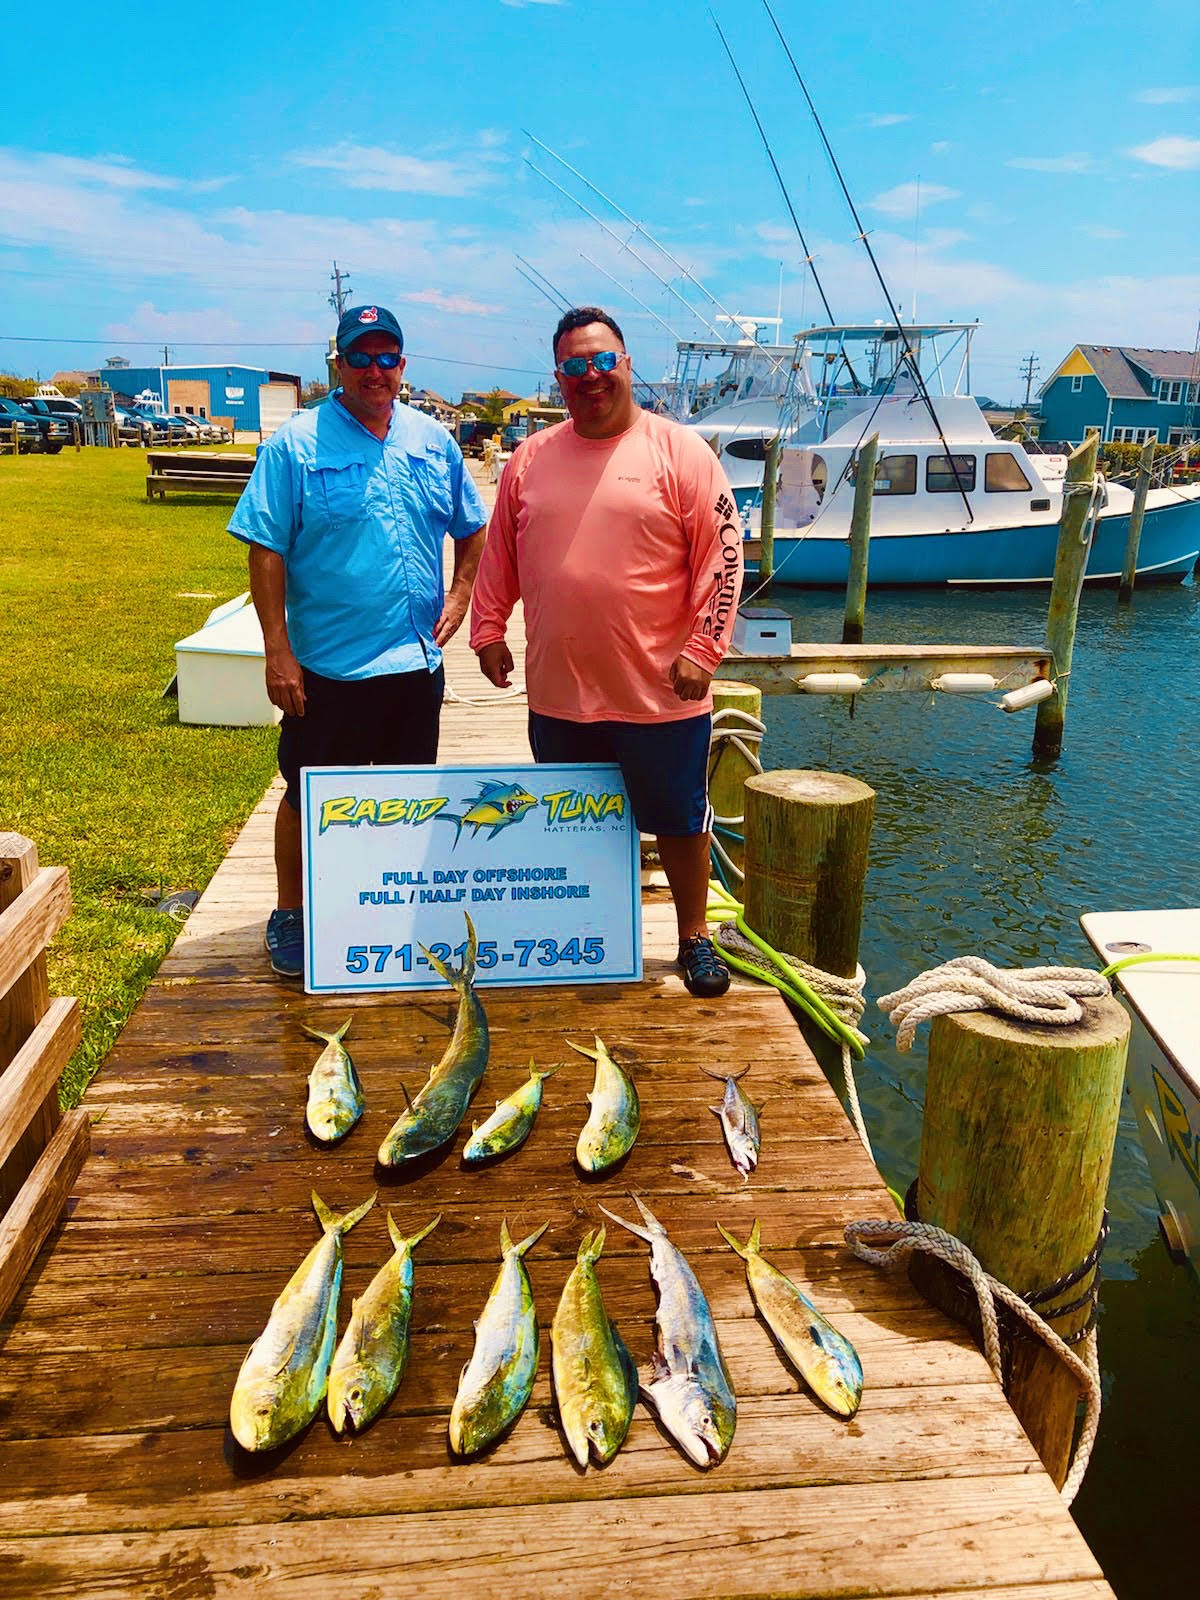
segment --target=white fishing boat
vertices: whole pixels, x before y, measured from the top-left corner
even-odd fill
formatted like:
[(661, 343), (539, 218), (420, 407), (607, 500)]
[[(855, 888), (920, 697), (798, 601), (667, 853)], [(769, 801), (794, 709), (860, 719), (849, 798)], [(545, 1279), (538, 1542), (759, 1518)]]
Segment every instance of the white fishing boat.
[[(889, 374), (860, 362), (859, 390), (816, 384), (817, 412), (804, 418), (783, 448), (775, 523), (774, 568), (776, 582), (843, 588), (847, 580), (856, 462), (863, 442), (873, 434), (880, 436), (871, 517), (868, 581), (875, 586), (1048, 583), (1053, 575), (1063, 497), (1064, 456), (1039, 454), (1017, 442), (997, 439), (970, 393), (966, 350), (950, 393), (919, 395), (906, 362)], [(1180, 581), (1191, 571), (1200, 552), (1200, 484), (1151, 488), (1145, 509), (1137, 569), (1140, 580)], [(1086, 574), (1088, 581), (1120, 580), (1134, 494), (1128, 485), (1104, 484), (1098, 498)], [(813, 330), (828, 336), (845, 363), (851, 334), (860, 341), (863, 330)], [(896, 331), (874, 329), (875, 344), (896, 351)], [(962, 333), (967, 350), (971, 331), (946, 325), (929, 332)], [(755, 532), (756, 510), (746, 516), (749, 533)]]
[[(1133, 1016), (1127, 1080), (1161, 1213), (1164, 1238), (1176, 1259), (1186, 1259), (1195, 1273), (1200, 1274), (1200, 908), (1167, 910), (1089, 913), (1080, 918), (1082, 928), (1106, 966), (1135, 954), (1146, 959), (1117, 973), (1114, 980)], [(1194, 960), (1153, 960), (1154, 956), (1192, 956)]]

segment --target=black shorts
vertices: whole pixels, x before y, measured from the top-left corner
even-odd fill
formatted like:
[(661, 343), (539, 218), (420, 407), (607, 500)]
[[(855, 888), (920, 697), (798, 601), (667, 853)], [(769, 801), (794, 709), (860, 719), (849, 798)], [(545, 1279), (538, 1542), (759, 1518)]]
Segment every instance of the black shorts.
[(278, 757), (280, 771), (286, 782), (286, 799), (293, 808), (300, 809), (300, 769), (307, 766), (426, 765), (436, 764), (444, 679), (443, 666), (431, 673), (423, 670), (351, 680), (331, 680), (304, 668), (305, 712), (301, 718), (285, 714), (281, 722)]
[(609, 762), (619, 765), (639, 832), (670, 837), (691, 837), (710, 831), (714, 815), (708, 799), (707, 776), (712, 720), (709, 713), (667, 722), (642, 724), (613, 721), (574, 722), (529, 711), (529, 741), (536, 762), (543, 764)]

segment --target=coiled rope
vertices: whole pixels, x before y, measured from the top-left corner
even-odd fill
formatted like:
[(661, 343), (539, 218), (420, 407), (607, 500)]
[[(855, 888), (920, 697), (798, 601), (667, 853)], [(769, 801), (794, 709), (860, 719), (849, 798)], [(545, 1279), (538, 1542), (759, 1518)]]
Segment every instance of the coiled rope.
[[(714, 712), (708, 766), (710, 787), (715, 769), (726, 746), (733, 746), (757, 774), (764, 772), (759, 752), (766, 729), (765, 723), (741, 708), (731, 707)], [(733, 879), (739, 884), (744, 881), (744, 872), (732, 858), (722, 841), (726, 839), (744, 843), (744, 814), (726, 816), (714, 813), (711, 848), (713, 867), (725, 888), (731, 889)]]
[[(890, 1272), (899, 1272), (915, 1252), (932, 1255), (964, 1274), (976, 1293), (983, 1335), (984, 1354), (998, 1381), (1003, 1382), (1003, 1376), (996, 1305), (999, 1301), (1052, 1351), (1074, 1375), (1085, 1395), (1084, 1421), (1072, 1463), (1061, 1492), (1066, 1505), (1071, 1503), (1083, 1480), (1098, 1431), (1101, 1413), (1101, 1385), (1095, 1328), (1091, 1328), (1084, 1339), (1082, 1360), (1029, 1304), (1008, 1287), (986, 1273), (974, 1255), (959, 1239), (939, 1228), (924, 1223), (869, 1219), (847, 1224), (844, 1231), (845, 1241), (857, 1258)], [(864, 1242), (869, 1238), (893, 1240), (886, 1248), (875, 1248)]]
[(1078, 999), (1112, 993), (1107, 978), (1090, 969), (1045, 967), (1026, 969), (1002, 969), (977, 956), (963, 956), (921, 974), (903, 988), (878, 998), (877, 1004), (897, 1027), (897, 1048), (904, 1053), (910, 1049), (918, 1025), (939, 1015), (989, 1010), (1030, 1023), (1069, 1024), (1079, 1021), (1084, 1013)]

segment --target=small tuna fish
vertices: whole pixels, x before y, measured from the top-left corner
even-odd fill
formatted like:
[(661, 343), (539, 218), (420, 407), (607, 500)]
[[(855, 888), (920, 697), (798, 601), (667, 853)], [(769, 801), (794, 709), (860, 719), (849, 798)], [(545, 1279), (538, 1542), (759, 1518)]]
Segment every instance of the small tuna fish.
[(633, 1081), (612, 1058), (602, 1040), (595, 1035), (595, 1049), (569, 1043), (571, 1048), (596, 1061), (596, 1070), (593, 1088), (587, 1097), (591, 1109), (588, 1119), (578, 1138), (576, 1149), (576, 1160), (581, 1169), (590, 1173), (604, 1172), (627, 1154), (635, 1142), (640, 1126), (640, 1101)]
[(345, 1136), (360, 1118), (365, 1107), (365, 1096), (354, 1064), (342, 1041), (351, 1025), (352, 1018), (348, 1018), (341, 1028), (332, 1034), (304, 1025), (304, 1031), (314, 1038), (325, 1041), (325, 1047), (309, 1074), (306, 1123), (315, 1138), (329, 1144)]
[(458, 815), (441, 811), (436, 814), (437, 820), (452, 821), (456, 827), (455, 847), (459, 841), (463, 825), (471, 825), (474, 829), (473, 838), (484, 828), (490, 829), (488, 837), (493, 839), (504, 828), (522, 820), (529, 810), (537, 806), (538, 800), (518, 784), (505, 785), (493, 780), (481, 783), (478, 797), (464, 814)]
[(489, 1050), (489, 1029), (484, 1011), (473, 986), (477, 946), (476, 932), (469, 914), (466, 918), (468, 941), (461, 968), (455, 971), (426, 949), (425, 953), (433, 969), (459, 993), (459, 1005), (453, 1035), (439, 1062), (431, 1069), (428, 1080), (416, 1097), (408, 1103), (379, 1148), (378, 1159), (383, 1167), (396, 1167), (439, 1148), (454, 1138), (487, 1066)]
[(830, 1409), (842, 1417), (853, 1417), (861, 1400), (863, 1378), (860, 1360), (852, 1344), (837, 1331), (792, 1281), (760, 1255), (760, 1225), (756, 1219), (748, 1243), (742, 1246), (721, 1224), (716, 1225), (728, 1244), (745, 1260), (751, 1293), (773, 1336), (812, 1392)]
[(497, 1438), (520, 1414), (532, 1392), (539, 1356), (539, 1334), (530, 1281), (522, 1258), (547, 1228), (547, 1223), (514, 1246), (504, 1220), (500, 1235), (503, 1264), (475, 1327), (475, 1343), (471, 1361), (463, 1368), (448, 1427), (451, 1450), (460, 1457), (475, 1454)]
[(372, 1421), (399, 1387), (408, 1356), (408, 1334), (413, 1288), (412, 1250), (440, 1223), (441, 1214), (411, 1238), (402, 1236), (389, 1211), (386, 1221), (395, 1252), (376, 1274), (363, 1296), (354, 1302), (350, 1321), (334, 1356), (328, 1379), (327, 1410), (334, 1431), (340, 1435), (348, 1426), (359, 1432)]
[(528, 1080), (505, 1099), (497, 1102), (495, 1111), (482, 1125), (475, 1127), (463, 1150), (462, 1159), (466, 1164), (479, 1164), (508, 1153), (519, 1147), (529, 1135), (541, 1104), (543, 1081), (559, 1070), (557, 1066), (539, 1071), (531, 1057)]
[(572, 1455), (581, 1468), (586, 1468), (590, 1457), (603, 1466), (613, 1459), (627, 1436), (639, 1390), (635, 1362), (607, 1315), (594, 1266), (604, 1246), (605, 1228), (586, 1234), (579, 1248), (576, 1265), (565, 1284), (552, 1325), (552, 1374), (558, 1413)]
[(746, 1068), (735, 1074), (720, 1074), (708, 1068), (701, 1068), (707, 1075), (724, 1083), (725, 1089), (722, 1104), (708, 1108), (719, 1117), (726, 1142), (735, 1168), (747, 1179), (751, 1171), (756, 1168), (761, 1142), (759, 1111), (740, 1087), (739, 1081), (750, 1069)]
[(314, 1190), (311, 1199), (323, 1229), (323, 1238), (315, 1244), (273, 1305), (266, 1327), (244, 1357), (231, 1400), (230, 1423), (235, 1440), (247, 1451), (266, 1451), (281, 1445), (313, 1419), (324, 1398), (336, 1334), (337, 1312), (343, 1265), (342, 1237), (372, 1208), (376, 1195), (341, 1217), (329, 1211)]
[(706, 1469), (722, 1460), (732, 1442), (736, 1424), (736, 1398), (707, 1301), (685, 1257), (670, 1241), (665, 1230), (639, 1198), (633, 1197), (645, 1221), (644, 1227), (628, 1222), (601, 1206), (604, 1213), (651, 1246), (650, 1270), (659, 1294), (656, 1319), (657, 1341), (651, 1384), (642, 1386), (642, 1392), (654, 1406), (663, 1425), (693, 1464)]

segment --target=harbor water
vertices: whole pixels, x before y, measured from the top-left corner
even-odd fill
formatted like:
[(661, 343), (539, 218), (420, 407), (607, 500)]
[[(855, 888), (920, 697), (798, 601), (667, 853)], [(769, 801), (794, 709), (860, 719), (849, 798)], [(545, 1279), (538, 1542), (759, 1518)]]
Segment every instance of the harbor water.
[[(950, 957), (976, 953), (1001, 966), (1097, 965), (1077, 918), (1089, 910), (1196, 906), (1200, 901), (1200, 588), (1191, 584), (1144, 587), (1123, 607), (1112, 589), (1085, 591), (1081, 605), (1062, 757), (1049, 763), (1030, 754), (1035, 712), (1005, 714), (989, 698), (882, 694), (844, 697), (766, 696), (765, 766), (844, 771), (870, 784), (878, 793), (860, 953), (870, 1002)], [(1157, 1208), (1128, 1095), (1123, 1106), (1109, 1202), (1111, 1229), (1104, 1256), (1099, 1332), (1105, 1410), (1090, 1471), (1072, 1509), (1120, 1600), (1195, 1592), (1194, 1507), (1200, 1416), (1200, 1288), (1185, 1268), (1172, 1266), (1157, 1230)], [(869, 591), (865, 638), (886, 643), (1044, 644), (1048, 589)], [(928, 1028), (908, 1055), (898, 1054), (887, 1018), (871, 1002), (864, 1022), (873, 1040), (857, 1078), (877, 1161), (891, 1186), (902, 1193), (917, 1172)], [(796, 642), (841, 639), (842, 595), (774, 587), (769, 601), (790, 613)]]

